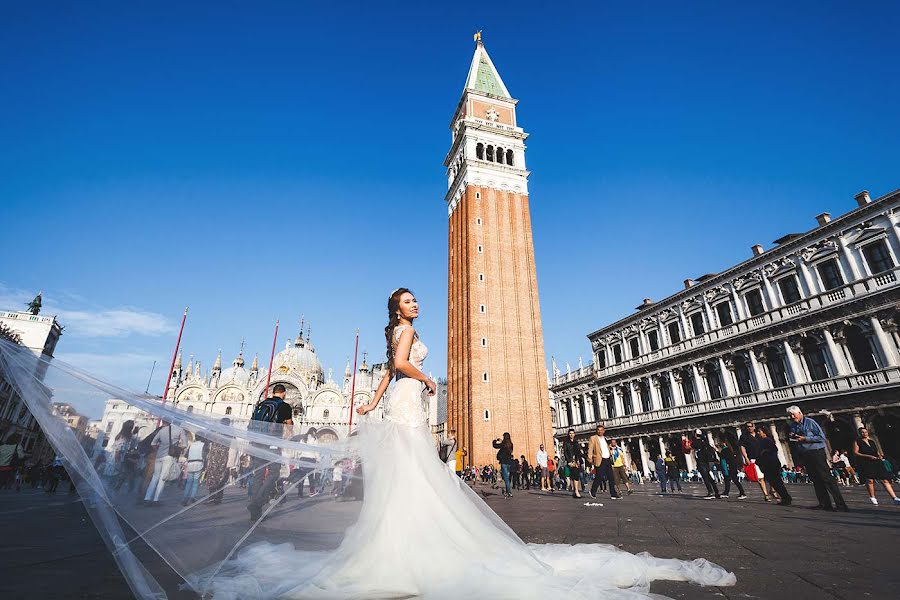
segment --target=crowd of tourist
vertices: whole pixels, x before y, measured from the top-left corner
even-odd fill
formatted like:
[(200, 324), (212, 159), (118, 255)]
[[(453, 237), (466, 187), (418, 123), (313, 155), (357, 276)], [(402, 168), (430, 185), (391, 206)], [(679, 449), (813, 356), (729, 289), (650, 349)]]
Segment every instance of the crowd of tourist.
[[(859, 428), (859, 435), (851, 450), (836, 449), (829, 459), (825, 454), (825, 434), (816, 422), (804, 416), (799, 407), (791, 406), (789, 410), (792, 452), (797, 464), (792, 468), (783, 463), (776, 443), (765, 429), (756, 427), (754, 422), (745, 422), (735, 447), (727, 443), (712, 445), (710, 436), (698, 428), (678, 449), (652, 454), (647, 475), (635, 464), (627, 464), (627, 456), (617, 439), (607, 438), (604, 425), (599, 425), (587, 442), (576, 440), (576, 431), (570, 429), (558, 455), (546, 453), (543, 444), (531, 462), (523, 455), (515, 456), (513, 441), (508, 433), (493, 441), (497, 463), (461, 466), (461, 456), (454, 457), (454, 471), (466, 482), (487, 484), (500, 488), (503, 497), (512, 498), (512, 491), (536, 489), (550, 493), (565, 492), (582, 499), (584, 490), (594, 499), (600, 493), (608, 493), (611, 500), (621, 499), (623, 491), (631, 495), (634, 486), (650, 482), (658, 485), (660, 495), (683, 493), (682, 483), (702, 483), (706, 489), (705, 499), (730, 498), (733, 485), (740, 501), (754, 493), (745, 486), (758, 487), (763, 500), (785, 506), (792, 505), (793, 499), (786, 484), (809, 484), (814, 487), (818, 503), (811, 509), (848, 511), (838, 485), (866, 485), (872, 504), (877, 505), (874, 486), (879, 483), (894, 503), (900, 504), (891, 483), (900, 481), (897, 464), (885, 457), (864, 428)], [(441, 443), (455, 447), (455, 431)], [(696, 467), (687, 470), (686, 454), (693, 456)]]

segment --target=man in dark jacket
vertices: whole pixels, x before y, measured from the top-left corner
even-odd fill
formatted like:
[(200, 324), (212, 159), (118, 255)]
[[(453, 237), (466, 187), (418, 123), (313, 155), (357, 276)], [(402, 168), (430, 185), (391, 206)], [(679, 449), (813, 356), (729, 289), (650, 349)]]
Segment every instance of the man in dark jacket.
[(711, 475), (712, 466), (718, 462), (718, 457), (716, 451), (709, 443), (699, 428), (695, 432), (695, 437), (693, 446), (698, 469), (705, 485), (707, 489), (707, 494), (704, 499), (718, 499), (721, 497), (715, 481)]

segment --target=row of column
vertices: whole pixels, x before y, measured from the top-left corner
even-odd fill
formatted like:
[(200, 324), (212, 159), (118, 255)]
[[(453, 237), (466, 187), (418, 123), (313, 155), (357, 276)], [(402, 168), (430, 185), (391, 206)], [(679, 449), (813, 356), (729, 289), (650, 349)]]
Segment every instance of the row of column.
[[(646, 378), (646, 387), (652, 410), (663, 409), (661, 393), (662, 377), (667, 380), (672, 407), (686, 404), (681, 383), (681, 377), (692, 376), (695, 402), (704, 402), (712, 399), (707, 378), (699, 369), (712, 363), (718, 372), (723, 397), (740, 395), (735, 373), (738, 367), (732, 359), (726, 362), (726, 356), (719, 356), (680, 369), (668, 370)], [(594, 390), (561, 400), (560, 413), (573, 418), (560, 421), (560, 426), (569, 426), (611, 418), (606, 408), (605, 396), (612, 395), (617, 416), (625, 416), (625, 394), (623, 386), (631, 386), (632, 415), (642, 411), (640, 396), (640, 386), (638, 381), (631, 381), (609, 388), (605, 391)], [(779, 353), (784, 359), (784, 370), (788, 385), (813, 381), (808, 365), (804, 361), (802, 348), (793, 346), (787, 339), (777, 342)], [(833, 376), (853, 374), (853, 370), (842, 345), (836, 342), (830, 330), (826, 327), (820, 330), (825, 356)], [(871, 316), (866, 318), (871, 328), (874, 347), (882, 367), (899, 366), (897, 351), (877, 317)], [(773, 378), (766, 365), (760, 362), (755, 350), (750, 349), (740, 354), (747, 359), (749, 372), (752, 378), (754, 391), (771, 389)], [(585, 420), (581, 419), (580, 404), (584, 404)], [(781, 359), (777, 356), (768, 359)]]

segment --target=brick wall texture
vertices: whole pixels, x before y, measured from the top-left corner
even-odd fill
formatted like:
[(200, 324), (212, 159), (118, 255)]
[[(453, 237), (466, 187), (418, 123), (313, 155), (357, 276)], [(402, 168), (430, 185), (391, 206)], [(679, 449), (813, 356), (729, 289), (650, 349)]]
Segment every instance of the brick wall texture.
[(552, 449), (552, 432), (528, 196), (484, 187), (469, 186), (449, 220), (448, 398), (448, 428), (455, 428), (461, 445), (468, 450), (467, 464), (497, 463), (491, 441), (506, 432), (511, 433), (516, 457), (524, 455), (532, 465), (539, 444)]

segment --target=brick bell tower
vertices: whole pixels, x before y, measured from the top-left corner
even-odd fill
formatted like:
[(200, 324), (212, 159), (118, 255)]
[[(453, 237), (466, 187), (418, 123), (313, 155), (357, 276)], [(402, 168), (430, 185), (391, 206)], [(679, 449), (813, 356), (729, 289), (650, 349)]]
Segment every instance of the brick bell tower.
[(528, 195), (528, 172), (525, 167), (525, 132), (517, 124), (516, 105), (482, 43), (480, 34), (476, 34), (476, 47), (461, 99), (451, 122), (452, 146), (445, 160), (449, 187), (446, 197), (449, 215), (448, 397), (448, 429), (455, 427), (460, 444), (470, 452), (465, 464), (495, 463), (496, 452), (490, 443), (507, 431), (512, 435), (516, 457), (524, 454), (531, 464), (541, 443), (549, 453), (554, 450)]

